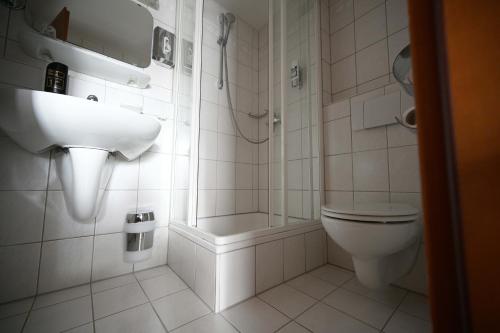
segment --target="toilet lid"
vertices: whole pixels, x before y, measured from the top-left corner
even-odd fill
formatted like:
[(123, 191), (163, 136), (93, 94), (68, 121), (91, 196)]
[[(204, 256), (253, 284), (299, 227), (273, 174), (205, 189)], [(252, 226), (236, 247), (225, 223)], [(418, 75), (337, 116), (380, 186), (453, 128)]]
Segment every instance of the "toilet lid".
[(351, 203), (349, 204), (328, 204), (322, 207), (322, 215), (328, 217), (336, 218), (354, 221), (378, 222), (385, 223), (408, 222), (418, 218), (419, 211), (415, 208), (407, 204), (393, 203)]

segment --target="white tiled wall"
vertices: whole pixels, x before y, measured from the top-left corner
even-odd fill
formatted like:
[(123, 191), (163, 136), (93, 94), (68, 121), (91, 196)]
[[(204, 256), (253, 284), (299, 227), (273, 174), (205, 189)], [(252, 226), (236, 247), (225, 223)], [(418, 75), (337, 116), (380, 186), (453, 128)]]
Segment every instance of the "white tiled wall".
[[(323, 34), (329, 36), (324, 38), (322, 45), (324, 55), (329, 52), (330, 58), (322, 60), (330, 64), (330, 76), (324, 75), (322, 80), (326, 81), (330, 78), (331, 95), (333, 101), (337, 101), (384, 86), (395, 81), (391, 78), (392, 64), (395, 56), (409, 40), (408, 29), (407, 0), (376, 0), (372, 1), (356, 0), (332, 0), (323, 2), (323, 6), (328, 8), (329, 18), (325, 15), (321, 18), (328, 21), (322, 23)], [(323, 85), (329, 85), (325, 81)]]
[[(222, 90), (217, 90), (217, 83), (219, 70), (220, 52), (217, 42), (219, 31), (218, 14), (229, 12), (213, 0), (207, 0), (204, 4), (201, 93), (202, 97), (200, 115), (199, 168), (198, 217), (205, 217), (254, 212), (258, 211), (258, 146), (244, 140), (237, 132), (232, 123), (230, 110), (226, 95), (226, 81)], [(259, 33), (238, 16), (231, 29), (227, 47), (230, 92), (232, 105), (236, 112), (239, 126), (245, 135), (253, 139), (258, 139), (258, 122), (245, 115), (250, 112), (255, 114), (258, 112), (259, 74)]]
[[(420, 186), (418, 152), (416, 132), (408, 130), (399, 125), (391, 125), (362, 130), (355, 130), (356, 114), (353, 110), (362, 106), (364, 101), (397, 91), (401, 91), (400, 109), (405, 110), (413, 104), (413, 99), (403, 92), (392, 76), (392, 63), (398, 51), (409, 42), (406, 0), (376, 0), (371, 1), (355, 0), (330, 0), (328, 23), (322, 22), (322, 27), (329, 26), (329, 45), (324, 41), (321, 47), (330, 49), (332, 99), (334, 103), (324, 107), (325, 188), (327, 203), (333, 202), (337, 203), (359, 201), (405, 202), (420, 208)], [(426, 292), (425, 257), (421, 246), (418, 262), (412, 272), (398, 283), (417, 292)], [(350, 256), (330, 239), (328, 239), (328, 262), (353, 269)], [(323, 76), (323, 80), (328, 80), (328, 76)], [(324, 15), (321, 20), (327, 19)]]
[[(0, 132), (0, 150), (3, 156), (0, 162), (0, 209), (2, 213), (0, 224), (0, 303), (19, 298), (63, 288), (166, 263), (170, 196), (174, 138), (173, 70), (152, 63), (145, 71), (152, 76), (151, 87), (143, 90), (128, 87), (74, 72), (70, 72), (68, 95), (83, 97), (93, 94), (99, 98), (99, 102), (114, 105), (124, 104), (143, 109), (144, 113), (156, 115), (162, 123), (162, 133), (153, 147), (140, 158), (132, 162), (118, 161), (104, 195), (101, 211), (96, 219), (83, 223), (76, 222), (67, 213), (53, 162), (49, 153), (35, 155), (27, 152), (17, 146), (4, 134)], [(23, 11), (9, 11), (0, 5), (0, 87), (12, 86), (38, 90), (42, 90), (46, 63), (26, 56), (21, 50), (18, 41), (18, 34), (24, 26)], [(125, 263), (123, 259), (124, 238), (122, 231), (126, 213), (138, 207), (150, 207), (154, 209), (159, 227), (156, 231), (153, 257), (148, 261), (134, 265)], [(152, 11), (156, 24), (175, 32), (175, 0), (161, 0), (160, 12)], [(176, 167), (185, 162), (178, 157), (187, 153), (180, 148), (188, 146), (179, 135), (177, 152)], [(190, 105), (185, 103), (179, 107), (189, 110)], [(180, 91), (180, 96), (188, 95), (190, 91)], [(185, 186), (181, 176), (179, 187)]]

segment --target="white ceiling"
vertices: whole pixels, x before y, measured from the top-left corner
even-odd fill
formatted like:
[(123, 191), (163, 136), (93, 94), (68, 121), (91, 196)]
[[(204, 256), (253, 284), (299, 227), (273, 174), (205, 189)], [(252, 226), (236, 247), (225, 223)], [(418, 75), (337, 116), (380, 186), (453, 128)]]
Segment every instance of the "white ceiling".
[(258, 29), (262, 27), (267, 23), (268, 19), (268, 0), (214, 0), (229, 11), (236, 15), (240, 17), (249, 24), (255, 28)]

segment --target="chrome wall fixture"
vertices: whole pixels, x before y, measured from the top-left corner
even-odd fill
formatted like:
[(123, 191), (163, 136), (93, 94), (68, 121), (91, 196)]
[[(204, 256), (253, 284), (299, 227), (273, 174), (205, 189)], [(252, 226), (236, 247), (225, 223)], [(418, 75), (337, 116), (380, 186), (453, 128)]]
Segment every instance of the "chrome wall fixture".
[(127, 236), (127, 251), (141, 251), (149, 249), (153, 247), (154, 229), (153, 231), (138, 233), (128, 233)]
[(152, 250), (154, 243), (155, 217), (153, 211), (139, 211), (141, 212), (127, 214), (125, 230), (126, 234), (126, 244), (125, 261), (130, 262), (138, 262), (146, 260), (150, 258), (152, 254)]
[[(394, 76), (398, 82), (404, 90), (409, 96), (414, 96), (413, 87), (413, 81), (411, 63), (411, 58), (410, 45), (406, 45), (398, 54), (395, 59), (392, 67)], [(413, 130), (417, 128), (416, 115), (416, 107), (411, 107), (403, 112), (402, 118), (395, 117), (396, 121), (405, 128)]]
[(170, 68), (174, 67), (175, 41), (175, 36), (173, 33), (166, 30), (158, 26), (157, 25), (154, 29), (152, 59), (156, 61), (161, 65)]

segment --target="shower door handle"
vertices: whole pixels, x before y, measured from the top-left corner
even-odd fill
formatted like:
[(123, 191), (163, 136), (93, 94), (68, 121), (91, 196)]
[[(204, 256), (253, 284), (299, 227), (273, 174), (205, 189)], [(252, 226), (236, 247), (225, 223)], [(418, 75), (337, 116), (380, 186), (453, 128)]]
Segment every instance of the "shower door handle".
[(219, 90), (222, 89), (223, 85), (223, 51), (224, 45), (223, 47), (223, 42), (220, 37), (219, 41), (220, 47), (220, 60), (219, 71), (219, 75), (217, 83), (217, 86)]

